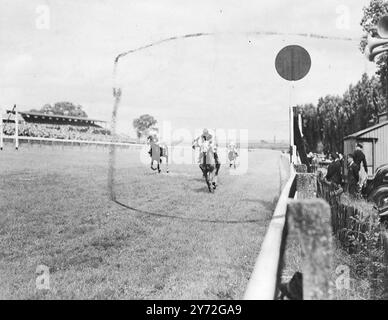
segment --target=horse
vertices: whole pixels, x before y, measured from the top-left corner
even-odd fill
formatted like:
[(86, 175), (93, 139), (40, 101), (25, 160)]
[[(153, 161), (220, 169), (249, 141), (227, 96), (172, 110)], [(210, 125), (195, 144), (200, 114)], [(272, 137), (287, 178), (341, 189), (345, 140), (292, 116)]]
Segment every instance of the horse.
[(214, 193), (217, 186), (217, 179), (219, 167), (217, 168), (215, 148), (210, 142), (205, 140), (202, 144), (199, 145), (200, 151), (199, 157), (200, 162), (199, 166), (202, 172), (208, 187), (209, 192)]
[[(151, 164), (150, 166), (152, 170), (158, 170), (158, 173), (161, 173), (160, 165), (162, 162), (162, 157), (165, 158), (166, 162), (166, 172), (169, 173), (168, 162), (168, 149), (167, 145), (159, 143), (158, 144), (158, 140), (156, 136), (149, 136), (147, 139), (150, 146), (149, 154), (151, 158)], [(153, 167), (155, 161), (157, 163), (157, 167), (155, 168)]]
[(215, 187), (216, 189), (218, 179), (218, 175), (220, 168), (221, 164), (220, 164), (216, 148), (211, 142), (212, 138), (210, 136), (210, 141), (207, 136), (201, 135), (203, 136), (199, 137), (193, 141), (192, 148), (194, 151), (198, 146), (200, 150), (198, 160), (199, 166), (203, 174), (203, 177), (206, 177), (206, 173), (202, 164), (203, 164), (203, 152), (207, 152), (207, 148), (211, 147), (212, 156), (214, 159), (215, 166), (214, 179), (213, 179)]
[(228, 148), (229, 149), (228, 153), (229, 165), (230, 169), (233, 165), (234, 169), (236, 169), (236, 160), (238, 156), (238, 154), (236, 150), (236, 148), (234, 144), (230, 144)]

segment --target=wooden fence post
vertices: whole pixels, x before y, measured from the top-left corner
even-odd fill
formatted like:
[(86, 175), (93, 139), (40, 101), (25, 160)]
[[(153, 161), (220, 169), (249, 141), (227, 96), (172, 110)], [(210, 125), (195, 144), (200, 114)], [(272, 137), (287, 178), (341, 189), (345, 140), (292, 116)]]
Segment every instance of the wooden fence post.
[(298, 173), (307, 173), (307, 166), (304, 164), (294, 164), (295, 171)]
[(301, 246), (303, 282), (303, 300), (327, 300), (332, 298), (332, 294), (333, 286), (331, 282), (331, 270), (333, 250), (332, 239), (332, 230), (330, 222), (330, 206), (324, 201), (320, 199), (314, 199), (310, 200), (299, 200), (291, 201), (288, 206), (288, 214), (287, 225), (290, 231), (297, 234)]
[(309, 199), (316, 198), (317, 192), (317, 182), (316, 175), (312, 173), (298, 173), (297, 176), (297, 193), (298, 191), (297, 198), (300, 199)]

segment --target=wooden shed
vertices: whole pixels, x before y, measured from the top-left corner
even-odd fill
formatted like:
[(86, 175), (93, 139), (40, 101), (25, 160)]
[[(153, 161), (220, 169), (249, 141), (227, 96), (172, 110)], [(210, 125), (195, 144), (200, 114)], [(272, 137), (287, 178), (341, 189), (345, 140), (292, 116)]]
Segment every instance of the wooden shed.
[(368, 128), (352, 134), (344, 138), (344, 153), (346, 157), (346, 155), (354, 152), (357, 143), (362, 143), (363, 147), (363, 151), (366, 157), (368, 167), (368, 171), (369, 175), (373, 175), (376, 169), (380, 166), (388, 163), (388, 113), (384, 113), (379, 116), (379, 120), (377, 124)]

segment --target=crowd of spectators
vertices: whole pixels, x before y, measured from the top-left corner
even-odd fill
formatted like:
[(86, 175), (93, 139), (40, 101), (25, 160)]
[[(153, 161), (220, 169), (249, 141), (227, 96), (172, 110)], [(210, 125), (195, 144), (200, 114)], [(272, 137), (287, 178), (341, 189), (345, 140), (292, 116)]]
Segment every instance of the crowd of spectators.
[[(99, 127), (89, 127), (65, 125), (37, 124), (29, 123), (22, 124), (19, 124), (19, 136), (58, 139), (71, 140), (94, 141), (111, 141), (112, 137), (109, 130)], [(12, 123), (4, 123), (3, 132), (5, 135), (12, 136), (15, 134), (15, 125)], [(122, 142), (132, 142), (126, 137), (119, 136), (114, 140)]]
[(365, 187), (368, 175), (368, 168), (366, 158), (363, 152), (363, 146), (361, 143), (357, 143), (354, 152), (347, 155), (346, 159), (347, 165), (347, 182), (345, 187), (344, 178), (345, 157), (342, 154), (333, 152), (330, 156), (329, 163), (325, 179), (333, 185), (335, 190), (334, 194), (340, 194), (346, 189), (350, 195), (354, 197), (359, 197), (363, 187)]

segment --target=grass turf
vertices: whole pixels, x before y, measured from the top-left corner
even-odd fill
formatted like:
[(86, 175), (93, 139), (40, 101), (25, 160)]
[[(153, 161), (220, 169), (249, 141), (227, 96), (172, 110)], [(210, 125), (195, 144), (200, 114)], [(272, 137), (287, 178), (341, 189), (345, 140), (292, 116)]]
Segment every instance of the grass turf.
[[(138, 210), (131, 210), (108, 200), (107, 179), (107, 149), (92, 147), (74, 147), (22, 145), (18, 152), (6, 147), (0, 154), (0, 299), (237, 299), (242, 297), (274, 207), (274, 197), (279, 191), (278, 152), (268, 150), (249, 152), (249, 168), (247, 174), (239, 176), (229, 175), (225, 165), (221, 167), (218, 187), (215, 194), (209, 193), (197, 165), (170, 165), (171, 174), (159, 175), (140, 163), (138, 152), (118, 150), (115, 190), (119, 201)], [(36, 267), (42, 264), (48, 266), (50, 271), (50, 290), (36, 290)], [(255, 221), (239, 223), (235, 221)]]

